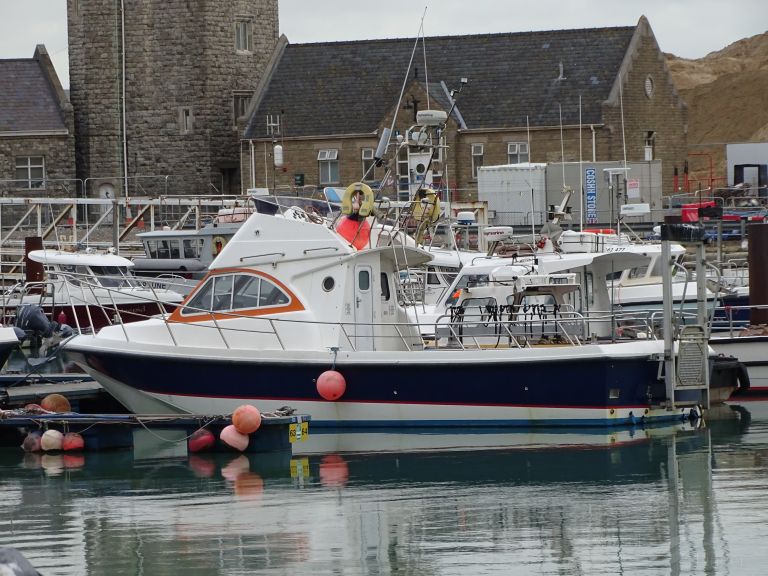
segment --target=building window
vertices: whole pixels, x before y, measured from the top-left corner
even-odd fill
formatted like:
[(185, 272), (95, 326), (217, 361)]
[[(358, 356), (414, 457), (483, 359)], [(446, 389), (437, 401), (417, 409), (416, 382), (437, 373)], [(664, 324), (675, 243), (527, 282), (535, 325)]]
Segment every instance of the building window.
[(506, 145), (508, 146), (507, 155), (507, 163), (512, 164), (525, 163), (529, 161), (528, 144), (525, 142), (510, 142)]
[(471, 144), (472, 166), (472, 179), (477, 179), (478, 169), (483, 166), (484, 144)]
[(245, 117), (252, 97), (253, 92), (238, 92), (233, 95), (233, 126), (237, 126), (238, 120)]
[(319, 185), (337, 184), (340, 183), (339, 170), (338, 153), (338, 149), (325, 149), (318, 152), (319, 174)]
[(18, 182), (19, 187), (25, 189), (45, 189), (45, 162), (43, 156), (28, 156), (26, 157), (17, 157), (15, 163), (15, 178)]
[(375, 152), (373, 148), (364, 148), (361, 150), (362, 172), (364, 180), (368, 182), (375, 180), (375, 163), (374, 154)]
[(251, 19), (240, 19), (235, 24), (235, 48), (237, 52), (252, 52), (251, 27)]
[(275, 136), (280, 134), (281, 130), (281, 126), (280, 115), (274, 115), (270, 114), (266, 116), (266, 123), (267, 133), (271, 136)]
[(188, 134), (193, 132), (194, 123), (194, 119), (193, 112), (191, 107), (180, 107), (179, 110), (179, 129), (181, 134)]

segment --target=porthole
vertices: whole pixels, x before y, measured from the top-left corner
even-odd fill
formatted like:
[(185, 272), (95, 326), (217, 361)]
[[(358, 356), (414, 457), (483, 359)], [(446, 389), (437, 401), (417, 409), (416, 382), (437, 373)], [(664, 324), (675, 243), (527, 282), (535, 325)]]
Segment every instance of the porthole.
[(322, 285), (323, 289), (327, 292), (329, 292), (333, 289), (335, 285), (335, 281), (333, 277), (328, 276), (323, 279)]

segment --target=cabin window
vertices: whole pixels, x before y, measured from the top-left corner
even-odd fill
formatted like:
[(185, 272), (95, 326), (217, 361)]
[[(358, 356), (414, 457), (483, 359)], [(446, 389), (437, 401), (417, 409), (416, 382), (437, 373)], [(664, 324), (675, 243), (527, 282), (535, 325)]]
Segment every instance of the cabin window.
[(233, 279), (232, 275), (214, 277), (213, 298), (213, 311), (223, 311), (232, 309)]
[(203, 240), (194, 238), (196, 239), (183, 239), (183, 250), (184, 258), (191, 259), (196, 258), (200, 258), (202, 252)]
[(391, 296), (390, 291), (387, 274), (385, 273), (381, 273), (381, 296), (383, 301), (389, 301)]
[(178, 259), (182, 256), (179, 247), (179, 241), (174, 239), (169, 242), (170, 254), (170, 259)]
[(457, 269), (452, 267), (444, 267), (438, 266), (437, 269), (444, 279), (446, 284), (452, 284), (456, 277), (458, 273)]
[(439, 275), (436, 269), (428, 266), (426, 275), (427, 277), (427, 285), (441, 285), (441, 280)]
[(358, 273), (358, 289), (363, 292), (369, 291), (370, 287), (370, 273), (366, 270), (360, 270)]
[(103, 287), (112, 288), (119, 288), (132, 285), (127, 277), (128, 273), (126, 267), (108, 266), (91, 266), (91, 270)]
[(185, 315), (198, 314), (202, 312), (210, 311), (212, 308), (213, 282), (210, 278), (194, 295), (187, 304), (182, 312)]
[(629, 278), (644, 278), (648, 269), (647, 266), (642, 266), (631, 269), (629, 274)]
[(525, 163), (529, 161), (528, 146), (527, 142), (508, 142), (507, 158), (508, 164), (512, 164)]
[(264, 308), (286, 305), (290, 302), (290, 298), (278, 287), (262, 277), (251, 274), (226, 274), (212, 277), (198, 290), (185, 306), (181, 313), (186, 316), (212, 311), (220, 312), (249, 309)]

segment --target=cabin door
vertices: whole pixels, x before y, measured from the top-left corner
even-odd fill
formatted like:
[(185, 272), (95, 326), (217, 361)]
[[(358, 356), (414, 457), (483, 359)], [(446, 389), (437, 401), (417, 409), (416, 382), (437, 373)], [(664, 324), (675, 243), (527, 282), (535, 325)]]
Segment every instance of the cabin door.
[(373, 322), (374, 318), (373, 309), (373, 280), (372, 267), (369, 265), (356, 265), (355, 270), (355, 328), (354, 332), (355, 336), (355, 349), (359, 350), (374, 350), (373, 339), (374, 333)]

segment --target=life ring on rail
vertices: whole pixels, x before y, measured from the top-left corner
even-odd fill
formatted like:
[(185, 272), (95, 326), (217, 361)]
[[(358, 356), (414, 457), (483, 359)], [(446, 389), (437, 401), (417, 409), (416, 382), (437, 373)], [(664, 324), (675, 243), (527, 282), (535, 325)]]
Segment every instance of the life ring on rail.
[[(374, 207), (374, 195), (372, 189), (367, 185), (361, 182), (355, 182), (347, 187), (344, 192), (341, 202), (341, 212), (345, 215), (351, 215), (356, 214), (360, 217), (364, 218), (370, 215)], [(363, 196), (359, 201), (359, 208), (353, 205), (355, 197), (359, 195)]]
[(597, 234), (616, 235), (616, 231), (612, 229), (608, 228), (609, 229), (602, 228), (598, 228), (596, 229), (583, 229), (583, 232), (585, 232)]

